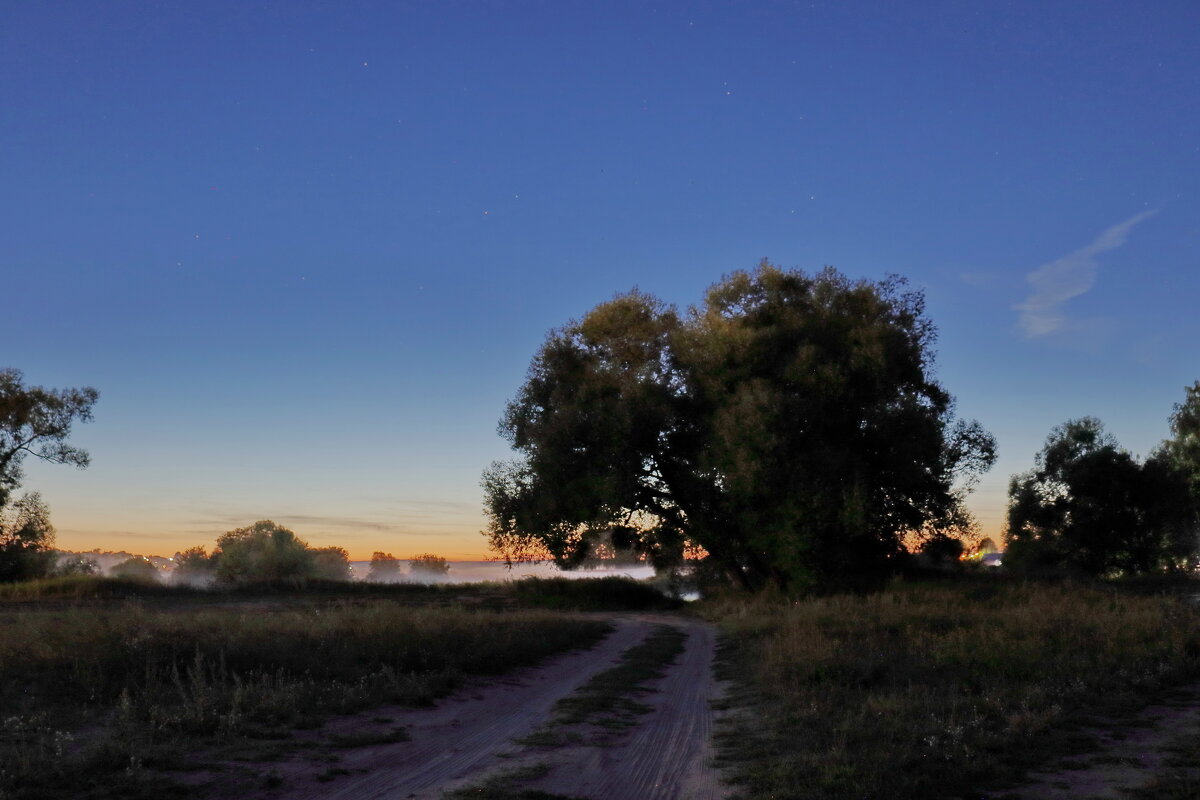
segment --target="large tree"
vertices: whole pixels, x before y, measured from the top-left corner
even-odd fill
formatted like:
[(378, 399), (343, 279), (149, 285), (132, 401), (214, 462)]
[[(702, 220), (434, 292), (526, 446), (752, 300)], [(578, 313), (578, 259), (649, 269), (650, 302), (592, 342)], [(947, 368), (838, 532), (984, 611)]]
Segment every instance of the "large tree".
[(1092, 574), (1134, 574), (1180, 566), (1196, 553), (1196, 545), (1188, 521), (1188, 501), (1184, 476), (1167, 458), (1157, 455), (1141, 463), (1121, 447), (1096, 418), (1086, 417), (1055, 427), (1038, 456), (1033, 470), (1013, 477), (1010, 485), (1005, 564), (1019, 568), (1064, 567)]
[(962, 529), (969, 523), (962, 503), (965, 487), (994, 461), (994, 439), (976, 423), (955, 422), (951, 397), (932, 377), (934, 327), (925, 315), (923, 297), (895, 277), (881, 282), (852, 281), (831, 268), (812, 276), (762, 263), (754, 272), (737, 272), (710, 288), (703, 305), (684, 314), (638, 290), (599, 305), (582, 318), (550, 333), (499, 426), (520, 457), (491, 467), (483, 478), (492, 548), (513, 561), (547, 554), (564, 567), (579, 564), (598, 543), (635, 548), (658, 564), (677, 564), (688, 547), (701, 549), (732, 577), (751, 588), (770, 581), (787, 588), (845, 584), (885, 574), (903, 552), (907, 534)]

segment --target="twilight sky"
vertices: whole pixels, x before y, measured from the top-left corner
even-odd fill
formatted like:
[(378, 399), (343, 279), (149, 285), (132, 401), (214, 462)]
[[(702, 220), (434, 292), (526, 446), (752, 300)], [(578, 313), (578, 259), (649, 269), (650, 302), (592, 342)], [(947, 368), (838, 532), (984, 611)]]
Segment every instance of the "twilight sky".
[(1166, 418), (1200, 367), (1200, 4), (1179, 2), (665, 2), (78, 2), (0, 4), (0, 276), (4, 296), (0, 364), (24, 370), (28, 384), (98, 387), (97, 419), (72, 437), (94, 457), (87, 471), (29, 464), (27, 484), (50, 504), (61, 547), (169, 554), (263, 517), (286, 524), (314, 545), (343, 545), (354, 558), (433, 551), (455, 560), (485, 556), (479, 473), (508, 450), (494, 426), (546, 332), (633, 285), (685, 307), (725, 273), (761, 260), (812, 271), (831, 264), (854, 278), (901, 273), (925, 291), (939, 332), (938, 374), (965, 417), (978, 419), (998, 437), (1001, 458), (971, 501), (986, 532), (1000, 534), (1009, 475), (1028, 468), (1052, 425), (1095, 414), (1128, 449), (1143, 456), (1168, 433)]

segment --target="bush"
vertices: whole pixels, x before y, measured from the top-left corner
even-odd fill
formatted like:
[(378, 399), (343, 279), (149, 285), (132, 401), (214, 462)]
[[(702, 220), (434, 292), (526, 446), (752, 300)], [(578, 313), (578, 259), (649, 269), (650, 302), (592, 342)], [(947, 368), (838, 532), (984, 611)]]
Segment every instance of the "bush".
[(111, 577), (137, 581), (159, 582), (159, 571), (146, 557), (133, 557), (114, 566), (110, 571)]
[(410, 568), (413, 573), (423, 573), (433, 575), (444, 575), (448, 573), (450, 569), (449, 563), (442, 557), (432, 554), (423, 554), (415, 557), (410, 560)]

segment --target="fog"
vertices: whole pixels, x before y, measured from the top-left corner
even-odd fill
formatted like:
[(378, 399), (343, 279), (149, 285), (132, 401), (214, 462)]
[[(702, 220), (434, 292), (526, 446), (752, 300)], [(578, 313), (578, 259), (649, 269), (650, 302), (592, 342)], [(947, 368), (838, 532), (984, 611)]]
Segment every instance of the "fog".
[[(622, 576), (638, 579), (654, 577), (654, 569), (648, 565), (619, 565), (577, 569), (573, 571), (563, 571), (550, 562), (535, 564), (516, 564), (510, 570), (503, 562), (487, 561), (449, 562), (450, 569), (446, 574), (412, 569), (401, 572), (397, 579), (391, 582), (431, 584), (516, 580), (528, 577), (562, 577), (576, 579)], [(364, 580), (370, 572), (370, 561), (351, 561), (355, 579)]]

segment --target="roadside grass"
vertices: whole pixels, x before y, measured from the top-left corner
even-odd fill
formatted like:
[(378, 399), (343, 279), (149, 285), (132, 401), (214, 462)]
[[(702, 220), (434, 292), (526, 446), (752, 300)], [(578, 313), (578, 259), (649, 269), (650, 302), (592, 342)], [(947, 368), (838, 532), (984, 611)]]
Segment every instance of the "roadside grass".
[(481, 784), (443, 793), (442, 800), (579, 800), (568, 796), (548, 793), (538, 790), (522, 788), (521, 784), (543, 777), (551, 770), (547, 764), (535, 764), (499, 773)]
[(954, 797), (1003, 781), (1040, 762), (1087, 746), (1074, 727), (1084, 713), (1140, 707), (1157, 691), (1200, 674), (1200, 613), (1184, 597), (1140, 596), (1097, 585), (1043, 585), (998, 581), (966, 581), (931, 584), (899, 584), (874, 595), (841, 595), (788, 602), (781, 599), (733, 597), (706, 601), (700, 610), (722, 628), (719, 673), (734, 683), (728, 703), (733, 708), (717, 737), (718, 753), (745, 796), (798, 800), (876, 797), (903, 799)]
[(447, 605), (498, 608), (534, 608), (569, 611), (607, 611), (660, 610), (677, 608), (682, 604), (649, 582), (618, 576), (594, 578), (530, 577), (509, 581), (435, 584), (313, 580), (247, 583), (200, 588), (98, 576), (69, 576), (0, 585), (0, 608), (20, 606), (53, 606), (151, 601), (159, 605), (188, 607), (218, 603), (241, 603), (249, 600), (299, 602), (321, 605), (336, 601), (351, 602), (397, 601), (410, 605)]
[[(199, 743), (218, 744), (259, 739), (269, 748), (286, 747), (289, 729), (321, 726), (323, 718), (391, 703), (422, 704), (455, 688), (465, 676), (495, 674), (536, 662), (553, 653), (591, 644), (609, 629), (607, 623), (535, 610), (495, 611), (454, 607), (414, 607), (383, 600), (323, 604), (217, 604), (162, 610), (149, 603), (74, 605), (57, 608), (0, 606), (0, 798), (9, 799), (98, 796), (137, 796), (161, 790), (159, 769), (180, 768), (183, 754)], [(328, 745), (341, 748), (401, 739), (407, 733), (400, 727), (367, 736), (370, 742), (330, 741)]]
[(616, 576), (609, 576), (601, 578), (526, 578), (509, 583), (516, 602), (522, 606), (562, 610), (607, 610), (620, 611), (673, 609), (682, 606), (681, 601), (670, 597), (649, 583)]

